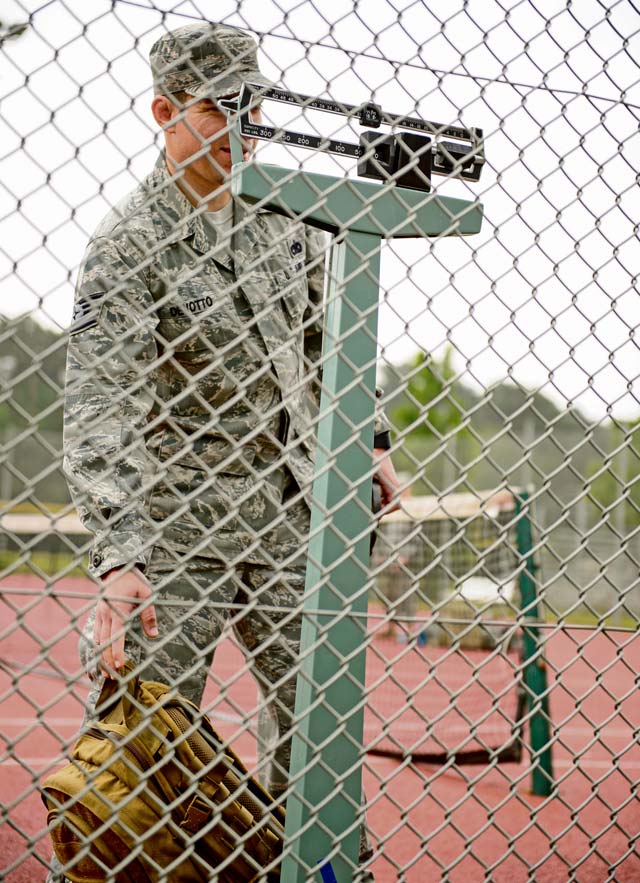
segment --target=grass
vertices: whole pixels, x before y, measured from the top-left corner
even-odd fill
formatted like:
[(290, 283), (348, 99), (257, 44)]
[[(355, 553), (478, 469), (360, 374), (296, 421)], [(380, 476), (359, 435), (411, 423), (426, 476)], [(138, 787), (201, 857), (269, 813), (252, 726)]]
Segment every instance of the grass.
[(552, 626), (561, 620), (563, 625), (575, 625), (591, 627), (617, 628), (637, 630), (639, 626), (639, 620), (626, 611), (617, 611), (610, 615), (599, 614), (584, 605), (566, 614), (545, 610), (544, 621)]
[(68, 502), (64, 503), (42, 503), (41, 506), (37, 506), (33, 503), (27, 501), (18, 503), (12, 501), (0, 500), (0, 510), (5, 514), (41, 514), (44, 512), (55, 513), (64, 510), (72, 511)]
[(57, 553), (38, 551), (32, 551), (25, 556), (13, 551), (0, 550), (0, 579), (16, 574), (22, 575), (26, 574), (45, 577), (80, 577), (87, 578), (86, 561), (83, 567), (84, 558), (78, 562), (78, 558), (70, 553)]

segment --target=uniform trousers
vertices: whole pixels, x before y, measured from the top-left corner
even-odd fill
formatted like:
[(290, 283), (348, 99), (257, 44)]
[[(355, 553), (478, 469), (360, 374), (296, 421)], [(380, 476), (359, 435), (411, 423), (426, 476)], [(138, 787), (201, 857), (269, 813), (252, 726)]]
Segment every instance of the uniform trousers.
[[(256, 679), (261, 694), (258, 713), (258, 778), (274, 797), (280, 797), (287, 789), (301, 630), (301, 609), (306, 571), (304, 556), (298, 555), (294, 563), (272, 566), (243, 563), (234, 567), (212, 558), (179, 556), (158, 546), (153, 551), (144, 574), (152, 585), (159, 635), (155, 640), (144, 635), (138, 614), (134, 611), (126, 634), (124, 655), (140, 667), (139, 677), (171, 685), (200, 707), (217, 646), (226, 628), (230, 627), (243, 650), (248, 668)], [(80, 659), (93, 679), (86, 706), (85, 723), (91, 723), (104, 680), (97, 670), (97, 653), (93, 637), (94, 612), (88, 619), (80, 640)], [(373, 851), (364, 822), (360, 829), (360, 865), (372, 858)], [(60, 867), (54, 856), (50, 881), (61, 880)], [(356, 876), (363, 883), (374, 879), (362, 866)]]

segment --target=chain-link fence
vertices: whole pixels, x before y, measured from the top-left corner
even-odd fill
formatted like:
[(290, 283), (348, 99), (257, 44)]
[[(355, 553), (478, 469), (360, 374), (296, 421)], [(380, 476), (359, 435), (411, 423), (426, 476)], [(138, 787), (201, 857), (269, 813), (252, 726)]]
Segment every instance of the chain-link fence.
[[(631, 2), (408, 2), (330, 3), (236, 0), (216, 4), (23, 0), (5, 5), (0, 26), (1, 233), (0, 238), (0, 658), (2, 738), (1, 879), (43, 880), (52, 865), (51, 832), (70, 880), (248, 880), (319, 881), (632, 881), (640, 878), (637, 844), (639, 593), (637, 209), (640, 13)], [(127, 657), (134, 668), (102, 683), (99, 664), (112, 669)], [(214, 22), (255, 34), (259, 55), (239, 32), (202, 27)], [(176, 690), (196, 705), (175, 705)]]

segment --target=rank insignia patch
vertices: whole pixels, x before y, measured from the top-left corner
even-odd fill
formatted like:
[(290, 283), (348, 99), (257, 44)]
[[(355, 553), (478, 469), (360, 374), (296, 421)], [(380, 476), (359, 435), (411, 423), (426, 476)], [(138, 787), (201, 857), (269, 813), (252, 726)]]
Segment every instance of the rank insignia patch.
[(104, 291), (93, 295), (84, 296), (75, 303), (74, 308), (72, 322), (69, 332), (72, 335), (91, 328), (97, 325), (101, 303), (104, 298)]

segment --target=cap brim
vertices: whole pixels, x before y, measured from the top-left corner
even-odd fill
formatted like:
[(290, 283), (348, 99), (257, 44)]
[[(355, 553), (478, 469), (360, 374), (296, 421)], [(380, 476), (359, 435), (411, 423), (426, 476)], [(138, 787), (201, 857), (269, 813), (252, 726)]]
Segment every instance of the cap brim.
[(249, 83), (268, 88), (273, 87), (277, 84), (264, 76), (260, 71), (256, 70), (229, 75), (208, 83), (203, 83), (190, 93), (195, 97), (200, 98), (209, 98), (214, 100), (235, 95), (240, 91), (244, 83)]

